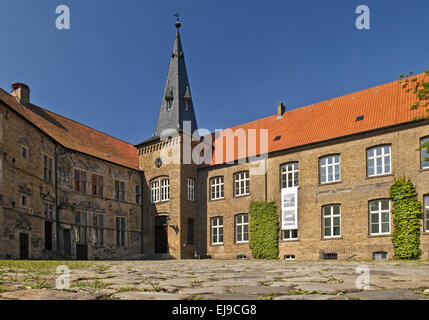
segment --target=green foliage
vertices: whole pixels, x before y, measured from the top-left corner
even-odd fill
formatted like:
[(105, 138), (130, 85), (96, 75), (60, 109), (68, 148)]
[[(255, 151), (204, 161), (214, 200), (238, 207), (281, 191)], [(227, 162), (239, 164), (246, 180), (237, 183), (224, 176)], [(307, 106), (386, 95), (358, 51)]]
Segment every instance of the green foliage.
[[(412, 110), (421, 108), (426, 108), (427, 117), (425, 118), (429, 119), (429, 70), (425, 72), (426, 76), (419, 80), (417, 77), (413, 76), (413, 72), (411, 72), (405, 76), (402, 73), (400, 76), (402, 87), (406, 92), (412, 92), (416, 97), (418, 101), (413, 105), (411, 107)], [(419, 150), (426, 149), (426, 152), (429, 153), (429, 141), (421, 146)], [(429, 158), (425, 158), (424, 161), (429, 161)]]
[(395, 259), (399, 260), (412, 259), (417, 259), (421, 256), (420, 241), (420, 229), (421, 225), (420, 221), (420, 217), (422, 213), (422, 207), (413, 184), (409, 179), (404, 178), (400, 178), (394, 180), (390, 190), (390, 196), (393, 203), (394, 227), (394, 234), (392, 239)]
[[(402, 85), (403, 89), (407, 92), (412, 92), (417, 96), (418, 102), (413, 105), (411, 109), (417, 109), (421, 107), (429, 108), (429, 79), (423, 78), (419, 80), (417, 77), (413, 76), (413, 72), (411, 72), (406, 76), (401, 74), (400, 77), (402, 81)], [(429, 70), (424, 73), (429, 77)], [(429, 112), (429, 109), (426, 110)]]
[(274, 202), (266, 203), (268, 202), (251, 202), (250, 207), (250, 247), (253, 257), (257, 259), (277, 259), (279, 252), (279, 219)]

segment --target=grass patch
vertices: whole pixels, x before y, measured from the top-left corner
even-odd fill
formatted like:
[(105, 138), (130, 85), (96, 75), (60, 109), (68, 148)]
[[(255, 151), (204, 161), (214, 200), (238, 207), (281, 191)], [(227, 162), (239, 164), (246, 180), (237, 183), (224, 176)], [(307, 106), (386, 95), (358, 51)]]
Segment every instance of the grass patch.
[(102, 281), (97, 277), (96, 278), (90, 279), (78, 279), (72, 286), (72, 287), (76, 287), (80, 289), (88, 292), (94, 294), (98, 293), (101, 290), (107, 288), (107, 284)]
[(65, 265), (70, 269), (81, 269), (93, 267), (95, 263), (80, 261), (32, 261), (24, 260), (26, 261), (18, 260), (0, 260), (0, 269), (19, 270), (30, 272), (44, 270), (55, 270), (59, 266)]

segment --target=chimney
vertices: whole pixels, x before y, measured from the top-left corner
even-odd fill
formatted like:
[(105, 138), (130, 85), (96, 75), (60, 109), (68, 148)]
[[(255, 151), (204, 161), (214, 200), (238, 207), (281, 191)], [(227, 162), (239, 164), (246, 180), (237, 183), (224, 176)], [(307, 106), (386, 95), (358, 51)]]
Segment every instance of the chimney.
[(29, 105), (30, 101), (30, 89), (28, 85), (21, 83), (17, 82), (12, 84), (12, 88), (11, 95), (17, 98), (18, 102), (22, 105), (27, 106), (25, 105)]
[(281, 101), (279, 104), (278, 102), (277, 109), (277, 117), (278, 115), (277, 119), (278, 118), (284, 117), (283, 116), (286, 111), (286, 108), (284, 104)]

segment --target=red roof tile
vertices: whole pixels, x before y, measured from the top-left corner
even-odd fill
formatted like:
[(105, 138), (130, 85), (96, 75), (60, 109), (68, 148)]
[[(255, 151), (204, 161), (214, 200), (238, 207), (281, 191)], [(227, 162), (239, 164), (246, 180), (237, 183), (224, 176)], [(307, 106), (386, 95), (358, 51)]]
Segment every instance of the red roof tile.
[(0, 88), (0, 99), (40, 129), (50, 137), (66, 148), (80, 152), (114, 163), (137, 170), (139, 166), (138, 151), (133, 145), (115, 138), (79, 123), (59, 115), (37, 106), (31, 105), (26, 107), (19, 104), (15, 98)]
[[(243, 129), (248, 136), (249, 129), (268, 129), (268, 152), (273, 152), (337, 138), (409, 122), (416, 118), (424, 116), (425, 109), (411, 110), (411, 107), (417, 100), (414, 94), (405, 92), (399, 80), (393, 82), (311, 105), (288, 111), (279, 119), (275, 115), (231, 128), (233, 130)], [(259, 139), (259, 133), (257, 133), (256, 153), (248, 150), (244, 154), (238, 150), (237, 142), (234, 146), (234, 160), (253, 156), (260, 154)], [(211, 165), (227, 162), (225, 152), (218, 162), (215, 153), (221, 141), (218, 134), (213, 143), (215, 147)], [(429, 79), (425, 73), (416, 76), (420, 79)], [(356, 121), (357, 116), (364, 116), (363, 121)], [(282, 137), (275, 142), (277, 136)]]

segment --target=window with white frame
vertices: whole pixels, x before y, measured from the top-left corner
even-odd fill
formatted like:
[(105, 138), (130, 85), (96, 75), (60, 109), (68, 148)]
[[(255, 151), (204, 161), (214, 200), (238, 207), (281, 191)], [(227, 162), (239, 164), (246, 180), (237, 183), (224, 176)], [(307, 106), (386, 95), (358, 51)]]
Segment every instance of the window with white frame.
[(341, 237), (341, 205), (328, 205), (323, 207), (322, 212), (323, 210), (323, 238), (336, 238)]
[(296, 229), (294, 230), (283, 230), (282, 233), (284, 242), (285, 241), (299, 240), (298, 239), (298, 230)]
[(225, 198), (224, 197), (224, 178), (222, 177), (215, 177), (210, 180), (211, 198), (211, 200), (216, 200)]
[(329, 155), (331, 156), (326, 156), (320, 159), (320, 181), (322, 184), (327, 183), (336, 182), (340, 181), (340, 155)]
[(391, 173), (391, 146), (389, 145), (387, 146), (380, 146), (371, 148), (367, 150), (367, 161), (368, 175), (369, 177), (374, 176), (389, 174)]
[(236, 242), (239, 243), (245, 243), (249, 241), (249, 218), (248, 214), (241, 214), (235, 216)]
[(188, 179), (188, 184), (187, 182), (188, 190), (188, 200), (190, 201), (194, 201), (195, 197), (195, 180), (193, 179)]
[(297, 162), (290, 162), (292, 163), (288, 163), (281, 166), (281, 188), (287, 188), (296, 187), (298, 186), (299, 168), (299, 163)]
[(369, 202), (370, 214), (370, 235), (377, 235), (390, 234), (390, 200), (386, 199), (384, 200), (377, 200)]
[(248, 195), (250, 194), (249, 189), (250, 182), (249, 177), (249, 173), (247, 170), (246, 172), (242, 172), (234, 174), (234, 195), (237, 196), (243, 196)]
[[(421, 152), (421, 165), (422, 169), (429, 169), (429, 153), (428, 153), (426, 148), (423, 148)], [(422, 145), (429, 142), (429, 137), (428, 137), (421, 139), (421, 145)], [(426, 159), (428, 160), (425, 160)]]
[(169, 199), (169, 192), (170, 190), (169, 179), (163, 179), (165, 180), (161, 180), (161, 201), (168, 201)]
[(223, 217), (217, 217), (211, 219), (212, 234), (212, 244), (216, 245), (223, 244)]
[(429, 195), (426, 195), (424, 198), (425, 216), (425, 232), (429, 232)]
[(160, 201), (160, 191), (159, 187), (160, 185), (159, 181), (156, 181), (151, 183), (151, 201), (152, 203), (156, 203)]

